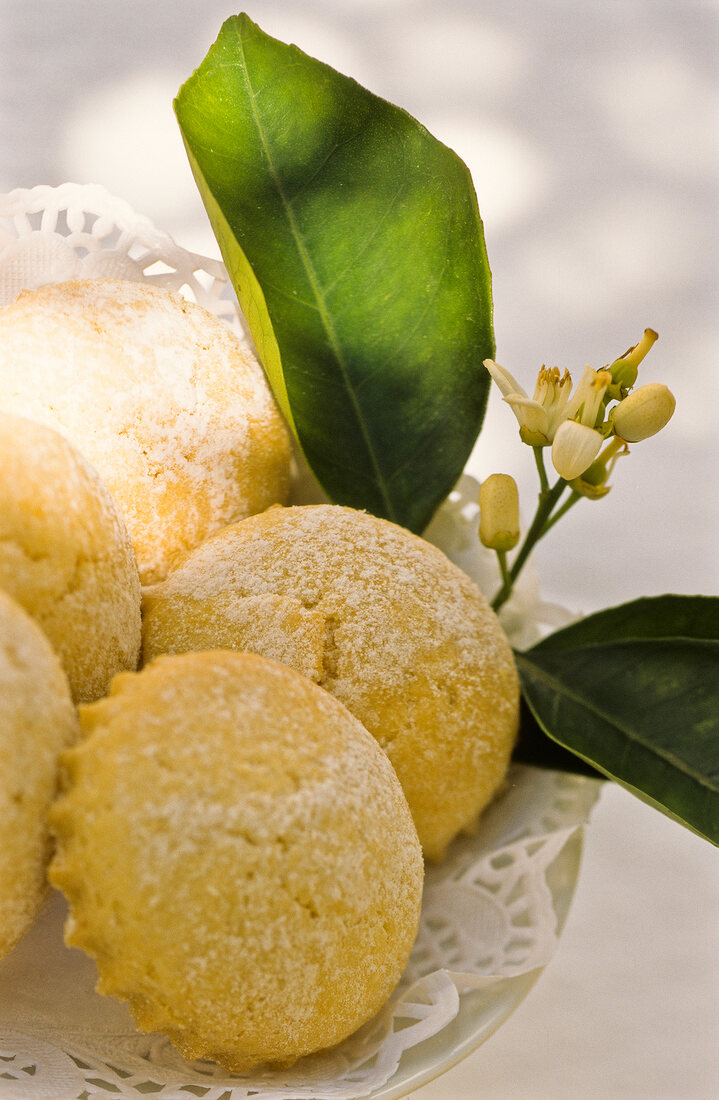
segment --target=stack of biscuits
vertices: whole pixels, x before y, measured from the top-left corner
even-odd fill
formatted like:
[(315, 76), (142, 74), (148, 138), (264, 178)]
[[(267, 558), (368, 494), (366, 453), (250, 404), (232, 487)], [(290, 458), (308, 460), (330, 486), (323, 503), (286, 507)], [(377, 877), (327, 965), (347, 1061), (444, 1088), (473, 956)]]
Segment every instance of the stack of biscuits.
[(392, 994), (410, 955), (420, 917), (424, 859), (440, 860), (457, 834), (470, 828), (503, 783), (518, 725), (518, 683), (512, 653), (493, 612), (474, 584), (435, 547), (388, 521), (339, 505), (289, 506), (291, 441), (258, 362), (224, 325), (202, 308), (147, 281), (77, 280), (23, 293), (0, 313), (0, 741), (7, 764), (0, 775), (0, 955), (9, 952), (33, 923), (49, 882), (65, 894), (69, 907), (65, 940), (95, 958), (99, 991), (127, 1002), (140, 1030), (165, 1032), (186, 1058), (209, 1058), (236, 1072), (261, 1064), (282, 1065), (341, 1042), (375, 1014)]

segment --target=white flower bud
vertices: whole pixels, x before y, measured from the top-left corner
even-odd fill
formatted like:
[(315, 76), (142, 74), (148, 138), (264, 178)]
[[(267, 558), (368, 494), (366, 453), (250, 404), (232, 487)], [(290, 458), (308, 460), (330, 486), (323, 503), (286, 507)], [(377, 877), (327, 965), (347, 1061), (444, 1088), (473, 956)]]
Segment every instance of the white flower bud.
[(505, 552), (514, 548), (519, 538), (519, 510), (518, 491), (516, 483), (510, 475), (502, 474), (492, 474), (481, 483), (479, 494), (480, 516), (479, 536), (482, 543), (488, 548)]
[(616, 435), (625, 441), (635, 443), (651, 437), (663, 428), (671, 418), (675, 410), (676, 402), (672, 393), (665, 385), (658, 383), (648, 383), (635, 390), (622, 400), (612, 413), (612, 421)]

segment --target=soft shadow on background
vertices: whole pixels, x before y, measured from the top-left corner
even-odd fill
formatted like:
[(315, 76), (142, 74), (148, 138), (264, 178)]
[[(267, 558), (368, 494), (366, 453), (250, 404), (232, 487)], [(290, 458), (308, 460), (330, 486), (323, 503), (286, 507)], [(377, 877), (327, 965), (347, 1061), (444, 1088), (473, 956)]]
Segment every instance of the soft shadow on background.
[[(497, 359), (530, 388), (542, 362), (580, 373), (585, 362), (601, 367), (653, 326), (661, 335), (643, 368), (643, 378), (668, 383), (678, 399), (676, 416), (664, 434), (636, 446), (617, 468), (614, 487), (606, 501), (579, 504), (538, 554), (545, 596), (584, 611), (663, 591), (719, 593), (718, 314), (719, 80), (719, 6), (711, 0), (539, 0), (533, 3), (483, 0), (247, 0), (244, 9), (268, 32), (298, 45), (407, 109), (466, 160), (475, 180), (494, 279)], [(543, 1100), (660, 1097), (708, 1100), (719, 1092), (719, 888), (715, 850), (614, 788), (605, 793), (589, 832), (580, 888), (556, 959), (526, 1003), (490, 1043), (446, 1077), (416, 1093), (418, 1100), (481, 1097)], [(123, 4), (84, 0), (0, 0), (0, 190), (68, 180), (102, 183), (192, 250), (218, 254), (188, 167), (172, 111), (172, 97), (215, 39), (222, 20), (240, 8), (213, 0), (124, 0)], [(500, 470), (515, 474), (529, 514), (535, 489), (531, 453), (517, 442), (515, 418), (495, 393), (473, 463), (479, 474)]]

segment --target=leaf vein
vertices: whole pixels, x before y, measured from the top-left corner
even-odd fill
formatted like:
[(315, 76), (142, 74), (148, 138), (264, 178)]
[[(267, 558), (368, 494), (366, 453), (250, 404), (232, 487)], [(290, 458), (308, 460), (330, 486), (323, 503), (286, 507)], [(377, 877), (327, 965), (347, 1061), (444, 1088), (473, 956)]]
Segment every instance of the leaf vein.
[(395, 509), (382, 474), (377, 455), (359, 402), (350, 378), (342, 350), (310, 255), (275, 165), (257, 107), (247, 66), (242, 35), (237, 27), (238, 46), (242, 59), (242, 68), (255, 123), (267, 162), (269, 171), (286, 214), (292, 234), (318, 306), (318, 312), (343, 379), (376, 481), (388, 518), (395, 519)]

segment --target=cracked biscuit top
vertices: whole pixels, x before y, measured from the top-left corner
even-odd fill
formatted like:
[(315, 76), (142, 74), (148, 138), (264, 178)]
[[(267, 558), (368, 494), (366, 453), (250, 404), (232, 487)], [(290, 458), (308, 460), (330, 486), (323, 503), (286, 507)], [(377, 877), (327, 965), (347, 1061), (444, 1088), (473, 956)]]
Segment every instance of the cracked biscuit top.
[(188, 555), (163, 583), (145, 589), (143, 607), (143, 657), (147, 661), (159, 653), (224, 646), (255, 651), (291, 665), (338, 697), (375, 737), (391, 759), (406, 793), (426, 855), (438, 859), (457, 832), (472, 824), (504, 779), (518, 723), (518, 680), (511, 649), (487, 601), (470, 579), (437, 548), (393, 523), (335, 504), (289, 507), (277, 507), (223, 529)]

